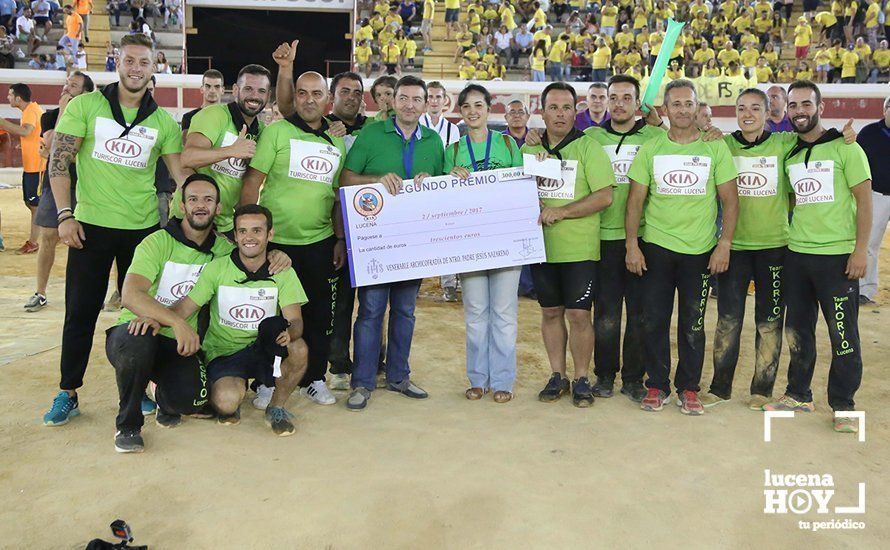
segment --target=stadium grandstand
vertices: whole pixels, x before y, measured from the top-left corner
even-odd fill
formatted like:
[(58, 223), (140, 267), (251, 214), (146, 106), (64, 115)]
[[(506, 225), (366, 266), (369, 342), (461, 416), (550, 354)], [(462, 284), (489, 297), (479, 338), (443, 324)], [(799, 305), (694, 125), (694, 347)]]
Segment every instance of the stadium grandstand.
[(630, 74), (644, 79), (659, 53), (669, 18), (686, 23), (672, 53), (668, 79), (743, 75), (755, 83), (787, 83), (804, 77), (819, 82), (886, 82), (890, 71), (890, 51), (886, 42), (890, 25), (890, 0), (843, 1), (741, 0), (676, 2), (657, 0), (469, 0), (403, 0), (399, 2), (359, 2), (354, 36), (354, 69), (367, 76), (420, 72), (426, 78), (474, 80), (603, 81), (613, 74)]

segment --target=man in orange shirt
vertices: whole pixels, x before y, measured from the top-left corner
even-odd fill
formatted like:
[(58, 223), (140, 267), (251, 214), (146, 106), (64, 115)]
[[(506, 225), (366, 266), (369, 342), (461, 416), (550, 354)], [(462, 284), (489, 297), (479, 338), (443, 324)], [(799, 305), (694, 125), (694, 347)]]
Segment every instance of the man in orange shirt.
[(76, 13), (82, 18), (83, 24), (83, 39), (84, 43), (89, 43), (88, 29), (90, 16), (93, 6), (92, 0), (74, 0)]
[(12, 135), (20, 136), (23, 169), (22, 184), (24, 201), (31, 214), (30, 238), (18, 249), (16, 253), (25, 254), (37, 252), (39, 247), (37, 243), (37, 227), (34, 223), (34, 218), (38, 204), (40, 173), (45, 167), (45, 160), (39, 155), (41, 126), (40, 119), (43, 112), (37, 103), (31, 101), (31, 90), (26, 84), (18, 83), (11, 86), (7, 97), (11, 107), (17, 108), (22, 111), (20, 126), (0, 118), (0, 128)]
[(81, 15), (75, 11), (69, 4), (64, 7), (64, 13), (66, 14), (65, 23), (66, 31), (60, 40), (58, 44), (64, 48), (68, 49), (72, 56), (77, 57), (78, 46), (84, 35), (85, 25)]

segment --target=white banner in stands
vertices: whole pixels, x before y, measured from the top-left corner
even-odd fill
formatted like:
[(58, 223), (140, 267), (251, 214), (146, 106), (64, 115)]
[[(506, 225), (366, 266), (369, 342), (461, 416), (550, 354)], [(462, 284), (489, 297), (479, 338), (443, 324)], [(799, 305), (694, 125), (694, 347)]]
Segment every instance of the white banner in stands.
[(355, 0), (187, 0), (187, 4), (192, 7), (231, 8), (262, 9), (304, 11), (353, 11)]

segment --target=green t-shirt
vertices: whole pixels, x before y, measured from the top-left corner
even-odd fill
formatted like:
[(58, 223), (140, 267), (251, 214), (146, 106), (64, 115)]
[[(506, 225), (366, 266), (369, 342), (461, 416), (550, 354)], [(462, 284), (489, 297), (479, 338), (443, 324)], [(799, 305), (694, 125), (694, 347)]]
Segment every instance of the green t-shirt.
[(258, 203), (270, 210), (274, 221), (274, 233), (273, 242), (288, 245), (305, 245), (317, 242), (333, 235), (332, 208), (336, 199), (336, 190), (346, 151), (343, 139), (325, 134), (330, 140), (300, 129), (288, 120), (280, 120), (267, 127), (259, 138), (255, 155), (250, 162), (250, 167), (267, 174)]
[[(109, 103), (100, 91), (80, 95), (71, 100), (57, 124), (56, 132), (84, 138), (76, 159), (78, 182), (76, 189), (77, 206), (74, 214), (79, 221), (112, 229), (144, 229), (159, 224), (158, 202), (155, 184), (155, 169), (159, 155), (179, 153), (182, 148), (180, 129), (173, 117), (160, 107), (122, 138), (123, 127), (115, 122)], [(124, 118), (129, 124), (135, 119), (139, 109), (122, 107)]]
[[(546, 207), (558, 207), (578, 201), (599, 190), (617, 185), (608, 155), (596, 141), (585, 135), (573, 141), (559, 151), (563, 162), (561, 181), (538, 178), (539, 197)], [(600, 237), (601, 213), (597, 212), (588, 216), (562, 220), (543, 228), (547, 263), (562, 263), (595, 260), (600, 260)], [(535, 154), (545, 150), (542, 145), (532, 146), (525, 144), (520, 151), (524, 154)]]
[(791, 187), (795, 195), (795, 202), (789, 235), (789, 250), (801, 253), (831, 255), (852, 253), (855, 247), (856, 231), (856, 202), (850, 189), (872, 178), (866, 155), (858, 143), (846, 145), (841, 137), (812, 147), (808, 163), (804, 164), (806, 151), (801, 151), (786, 160), (785, 166)]
[[(622, 134), (606, 129), (611, 127), (607, 121), (604, 126), (587, 128), (585, 133), (601, 144), (611, 161), (617, 185), (613, 192), (612, 204), (601, 213), (601, 240), (625, 240), (625, 221), (626, 205), (630, 187), (627, 173), (641, 145), (653, 137), (665, 133), (663, 128), (647, 125), (639, 121), (636, 133)], [(644, 217), (641, 221), (641, 227), (645, 224)]]
[(736, 178), (737, 172), (728, 148), (723, 140), (705, 142), (700, 137), (690, 144), (679, 144), (671, 141), (666, 132), (653, 138), (641, 146), (627, 174), (629, 179), (649, 187), (648, 200), (644, 209), (646, 224), (642, 236), (643, 240), (678, 253), (699, 255), (709, 251), (716, 245), (717, 187)]
[[(487, 169), (491, 170), (521, 166), (523, 162), (519, 147), (511, 136), (489, 131), (491, 139), (491, 147)], [(467, 135), (447, 148), (445, 152), (444, 165), (444, 172), (449, 174), (456, 165), (474, 171), (467, 144)], [(488, 140), (480, 142), (471, 142), (474, 156), (479, 171), (484, 170), (486, 148)]]
[(251, 345), (256, 339), (260, 322), (265, 318), (277, 315), (282, 308), (295, 304), (303, 305), (308, 301), (302, 286), (293, 269), (288, 269), (272, 276), (270, 280), (242, 282), (246, 276), (227, 255), (212, 261), (206, 266), (188, 296), (200, 307), (210, 302), (211, 318), (202, 346), (208, 363), (218, 357), (231, 355)]
[(403, 154), (407, 157), (410, 148), (409, 141), (404, 140), (397, 132), (394, 123), (395, 118), (390, 118), (383, 122), (368, 124), (364, 127), (348, 153), (344, 167), (358, 174), (381, 176), (392, 172), (405, 179), (409, 179), (420, 173), (427, 173), (433, 176), (444, 175), (444, 148), (440, 137), (435, 131), (418, 124), (413, 138), (414, 148), (411, 173), (406, 172)]
[(724, 135), (724, 140), (729, 148), (738, 174), (739, 215), (732, 243), (732, 250), (760, 250), (786, 246), (788, 241), (789, 188), (783, 160), (797, 139), (797, 134), (792, 132), (772, 133), (764, 142), (751, 147), (741, 143), (732, 135)]
[[(220, 188), (220, 213), (215, 218), (216, 228), (223, 233), (233, 229), (233, 211), (239, 200), (242, 187), (242, 179), (249, 163), (248, 159), (229, 158), (198, 169), (196, 172), (212, 176)], [(235, 127), (228, 105), (219, 104), (202, 108), (192, 119), (188, 130), (189, 135), (196, 133), (201, 134), (209, 140), (213, 149), (229, 146), (236, 141), (241, 129)], [(181, 215), (180, 207), (182, 200), (181, 193), (176, 192), (170, 212), (177, 216)], [(248, 139), (256, 141), (264, 128), (264, 124), (258, 120), (258, 135), (247, 134)]]
[[(127, 272), (140, 275), (153, 282), (148, 292), (161, 304), (169, 307), (188, 294), (194, 285), (206, 264), (215, 258), (228, 255), (235, 248), (234, 244), (222, 237), (216, 237), (209, 253), (201, 251), (183, 244), (177, 240), (167, 231), (163, 229), (149, 235), (136, 247), (132, 262)], [(117, 324), (127, 323), (138, 317), (133, 313), (124, 307), (121, 311)], [(159, 333), (174, 339), (173, 329), (169, 327), (162, 327)], [(187, 320), (192, 328), (197, 329), (197, 313)], [(176, 223), (175, 219), (170, 223)]]

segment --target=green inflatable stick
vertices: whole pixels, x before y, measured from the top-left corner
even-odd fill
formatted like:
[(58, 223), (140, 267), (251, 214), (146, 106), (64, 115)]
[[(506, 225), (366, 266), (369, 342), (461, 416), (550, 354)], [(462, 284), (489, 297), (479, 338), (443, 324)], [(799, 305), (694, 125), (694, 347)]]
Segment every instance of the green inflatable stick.
[(642, 98), (642, 113), (649, 113), (648, 105), (652, 104), (659, 92), (664, 75), (670, 59), (672, 51), (681, 32), (686, 23), (678, 22), (668, 18), (668, 24), (664, 39), (650, 75), (649, 81)]

